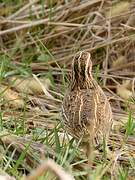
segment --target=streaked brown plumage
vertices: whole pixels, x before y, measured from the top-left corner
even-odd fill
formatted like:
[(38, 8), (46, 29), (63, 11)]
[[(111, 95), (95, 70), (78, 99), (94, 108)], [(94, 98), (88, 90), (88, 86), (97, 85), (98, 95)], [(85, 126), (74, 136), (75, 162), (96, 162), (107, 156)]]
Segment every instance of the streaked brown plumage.
[(72, 79), (71, 79), (69, 87), (66, 94), (65, 95), (62, 105), (62, 113), (64, 125), (67, 132), (77, 139), (83, 138), (82, 139), (82, 141), (93, 145), (96, 146), (102, 143), (103, 138), (108, 138), (110, 130), (112, 123), (112, 113), (109, 101), (108, 101), (106, 96), (101, 88), (93, 77), (91, 72), (92, 70), (92, 62), (90, 58), (90, 54), (87, 52), (81, 51), (74, 56), (72, 67)]

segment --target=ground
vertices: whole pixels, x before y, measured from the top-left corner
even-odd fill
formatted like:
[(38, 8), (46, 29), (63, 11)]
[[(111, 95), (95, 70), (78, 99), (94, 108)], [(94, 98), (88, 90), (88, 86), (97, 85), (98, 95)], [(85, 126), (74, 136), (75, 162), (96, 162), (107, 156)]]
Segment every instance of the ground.
[[(92, 180), (99, 179), (111, 179), (130, 180), (135, 179), (135, 175), (134, 171), (135, 165), (135, 66), (135, 25), (134, 21), (135, 15), (135, 11), (134, 2), (129, 0), (125, 1), (115, 0), (110, 1), (94, 0), (89, 1), (85, 0), (57, 1), (53, 0), (47, 1), (40, 0), (26, 1), (22, 1), (0, 0), (0, 79), (1, 83), (0, 90), (0, 103), (1, 107), (0, 116), (0, 174), (6, 178), (9, 176), (13, 179), (24, 179), (29, 173), (33, 179), (38, 175), (38, 179), (53, 179), (57, 176), (63, 179), (87, 179), (88, 173)], [(91, 53), (93, 65), (93, 75), (106, 94), (111, 104), (113, 115), (113, 126), (108, 143), (112, 157), (108, 159), (105, 152), (105, 147), (102, 152), (97, 150), (90, 170), (88, 166), (87, 158), (81, 147), (75, 141), (71, 136), (67, 134), (61, 122), (61, 117), (60, 112), (62, 99), (70, 81), (72, 59), (78, 50), (85, 50)], [(38, 174), (41, 170), (41, 176)], [(35, 174), (31, 174), (34, 170)]]

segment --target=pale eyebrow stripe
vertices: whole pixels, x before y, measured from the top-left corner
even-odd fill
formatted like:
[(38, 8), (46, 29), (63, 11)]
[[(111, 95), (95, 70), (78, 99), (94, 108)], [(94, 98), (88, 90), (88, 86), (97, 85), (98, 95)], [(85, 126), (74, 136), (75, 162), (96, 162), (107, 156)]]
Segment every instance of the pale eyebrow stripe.
[[(76, 107), (74, 112), (73, 119), (73, 127), (75, 123), (75, 121), (76, 109)], [(75, 104), (79, 96), (78, 92), (77, 92), (75, 100)]]
[(89, 63), (90, 58), (90, 54), (88, 53), (87, 52), (88, 58), (87, 56), (87, 61), (85, 71), (85, 75), (87, 78), (87, 71)]
[(80, 60), (83, 52), (81, 51), (78, 58), (79, 63), (78, 61), (79, 69), (81, 68), (80, 65)]
[(80, 96), (80, 101), (79, 114), (79, 124), (82, 128), (81, 119), (81, 112), (83, 105), (83, 99), (81, 95)]
[(95, 117), (94, 120), (95, 118), (94, 129), (96, 128), (95, 125), (98, 121), (97, 116), (97, 105), (96, 98), (94, 98), (94, 103), (95, 105), (94, 110), (95, 108), (94, 113)]
[[(81, 51), (78, 58), (78, 69), (79, 67), (78, 71), (80, 71), (81, 67), (80, 63), (81, 65), (80, 60), (83, 52)], [(80, 78), (80, 72), (79, 74), (79, 80)]]

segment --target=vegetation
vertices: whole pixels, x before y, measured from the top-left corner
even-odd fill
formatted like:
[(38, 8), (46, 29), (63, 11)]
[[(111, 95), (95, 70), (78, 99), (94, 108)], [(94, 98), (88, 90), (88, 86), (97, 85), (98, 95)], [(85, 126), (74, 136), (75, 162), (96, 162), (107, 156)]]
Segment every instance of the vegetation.
[[(87, 179), (88, 173), (91, 180), (108, 180), (106, 179), (130, 180), (135, 179), (135, 76), (135, 20), (135, 5), (134, 1), (128, 0), (110, 0), (106, 1), (98, 0), (57, 0), (59, 1), (51, 0), (37, 0), (27, 1), (18, 0), (14, 1), (8, 0), (1, 0), (0, 5), (0, 103), (0, 174), (6, 178), (17, 179), (37, 179), (56, 179), (56, 177), (63, 179)], [(111, 154), (110, 160), (106, 157), (103, 147), (103, 152), (96, 150), (92, 168), (88, 167), (87, 157), (80, 146), (80, 142), (76, 142), (71, 136), (67, 134), (61, 122), (60, 109), (62, 100), (70, 79), (70, 75), (72, 59), (78, 50), (85, 50), (91, 53), (93, 64), (93, 74), (95, 78), (102, 87), (111, 103), (113, 114), (113, 127), (109, 141), (109, 146)]]

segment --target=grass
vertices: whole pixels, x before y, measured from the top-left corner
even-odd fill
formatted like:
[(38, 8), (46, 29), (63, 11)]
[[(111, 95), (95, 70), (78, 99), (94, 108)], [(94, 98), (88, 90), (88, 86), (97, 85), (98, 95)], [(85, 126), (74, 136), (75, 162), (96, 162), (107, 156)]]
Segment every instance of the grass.
[(127, 124), (126, 125), (126, 131), (125, 135), (128, 136), (134, 134), (135, 125), (132, 115), (131, 111), (129, 111), (129, 115)]
[[(42, 168), (40, 167), (44, 162), (48, 162), (43, 169), (45, 169), (37, 179), (55, 179), (62, 176), (61, 167), (63, 167), (65, 176), (71, 174), (76, 180), (86, 179), (89, 173), (91, 180), (107, 180), (111, 179), (126, 180), (135, 178), (134, 168), (135, 164), (135, 130), (134, 75), (135, 70), (134, 55), (134, 26), (130, 20), (133, 14), (128, 2), (120, 5), (126, 10), (120, 11), (119, 2), (113, 1), (111, 5), (105, 2), (83, 1), (79, 2), (69, 1), (64, 1), (60, 4), (54, 1), (33, 1), (32, 6), (26, 1), (16, 1), (16, 3), (8, 0), (4, 1), (0, 1), (1, 10), (0, 15), (4, 18), (1, 22), (1, 29), (0, 33), (5, 33), (0, 35), (0, 80), (1, 84), (0, 91), (0, 165), (0, 174), (12, 176), (19, 180), (34, 172), (38, 173)], [(104, 84), (104, 90), (110, 100), (113, 112), (114, 123), (109, 140), (109, 146), (111, 150), (112, 156), (109, 161), (106, 154), (106, 142), (103, 142), (103, 150), (94, 152), (97, 153), (93, 159), (93, 165), (91, 169), (88, 167), (87, 158), (79, 142), (76, 142), (65, 130), (61, 121), (60, 111), (61, 103), (71, 77), (70, 76), (72, 60), (75, 53), (80, 49), (90, 52), (93, 64), (93, 76), (101, 85)], [(117, 6), (117, 14), (113, 13), (108, 17), (109, 12), (113, 11)], [(123, 92), (118, 94), (118, 88), (123, 86)], [(19, 30), (16, 29), (22, 25), (26, 26)], [(52, 159), (56, 164), (46, 161)], [(28, 28), (30, 20), (33, 25)], [(119, 60), (121, 56), (124, 57), (122, 62)], [(47, 20), (43, 22), (38, 22), (41, 20)], [(38, 25), (33, 24), (37, 21)], [(11, 28), (15, 28), (14, 32)], [(9, 30), (8, 34), (5, 30)], [(132, 102), (130, 99), (132, 94)], [(110, 39), (108, 38), (110, 33)], [(110, 27), (108, 25), (109, 21)]]

